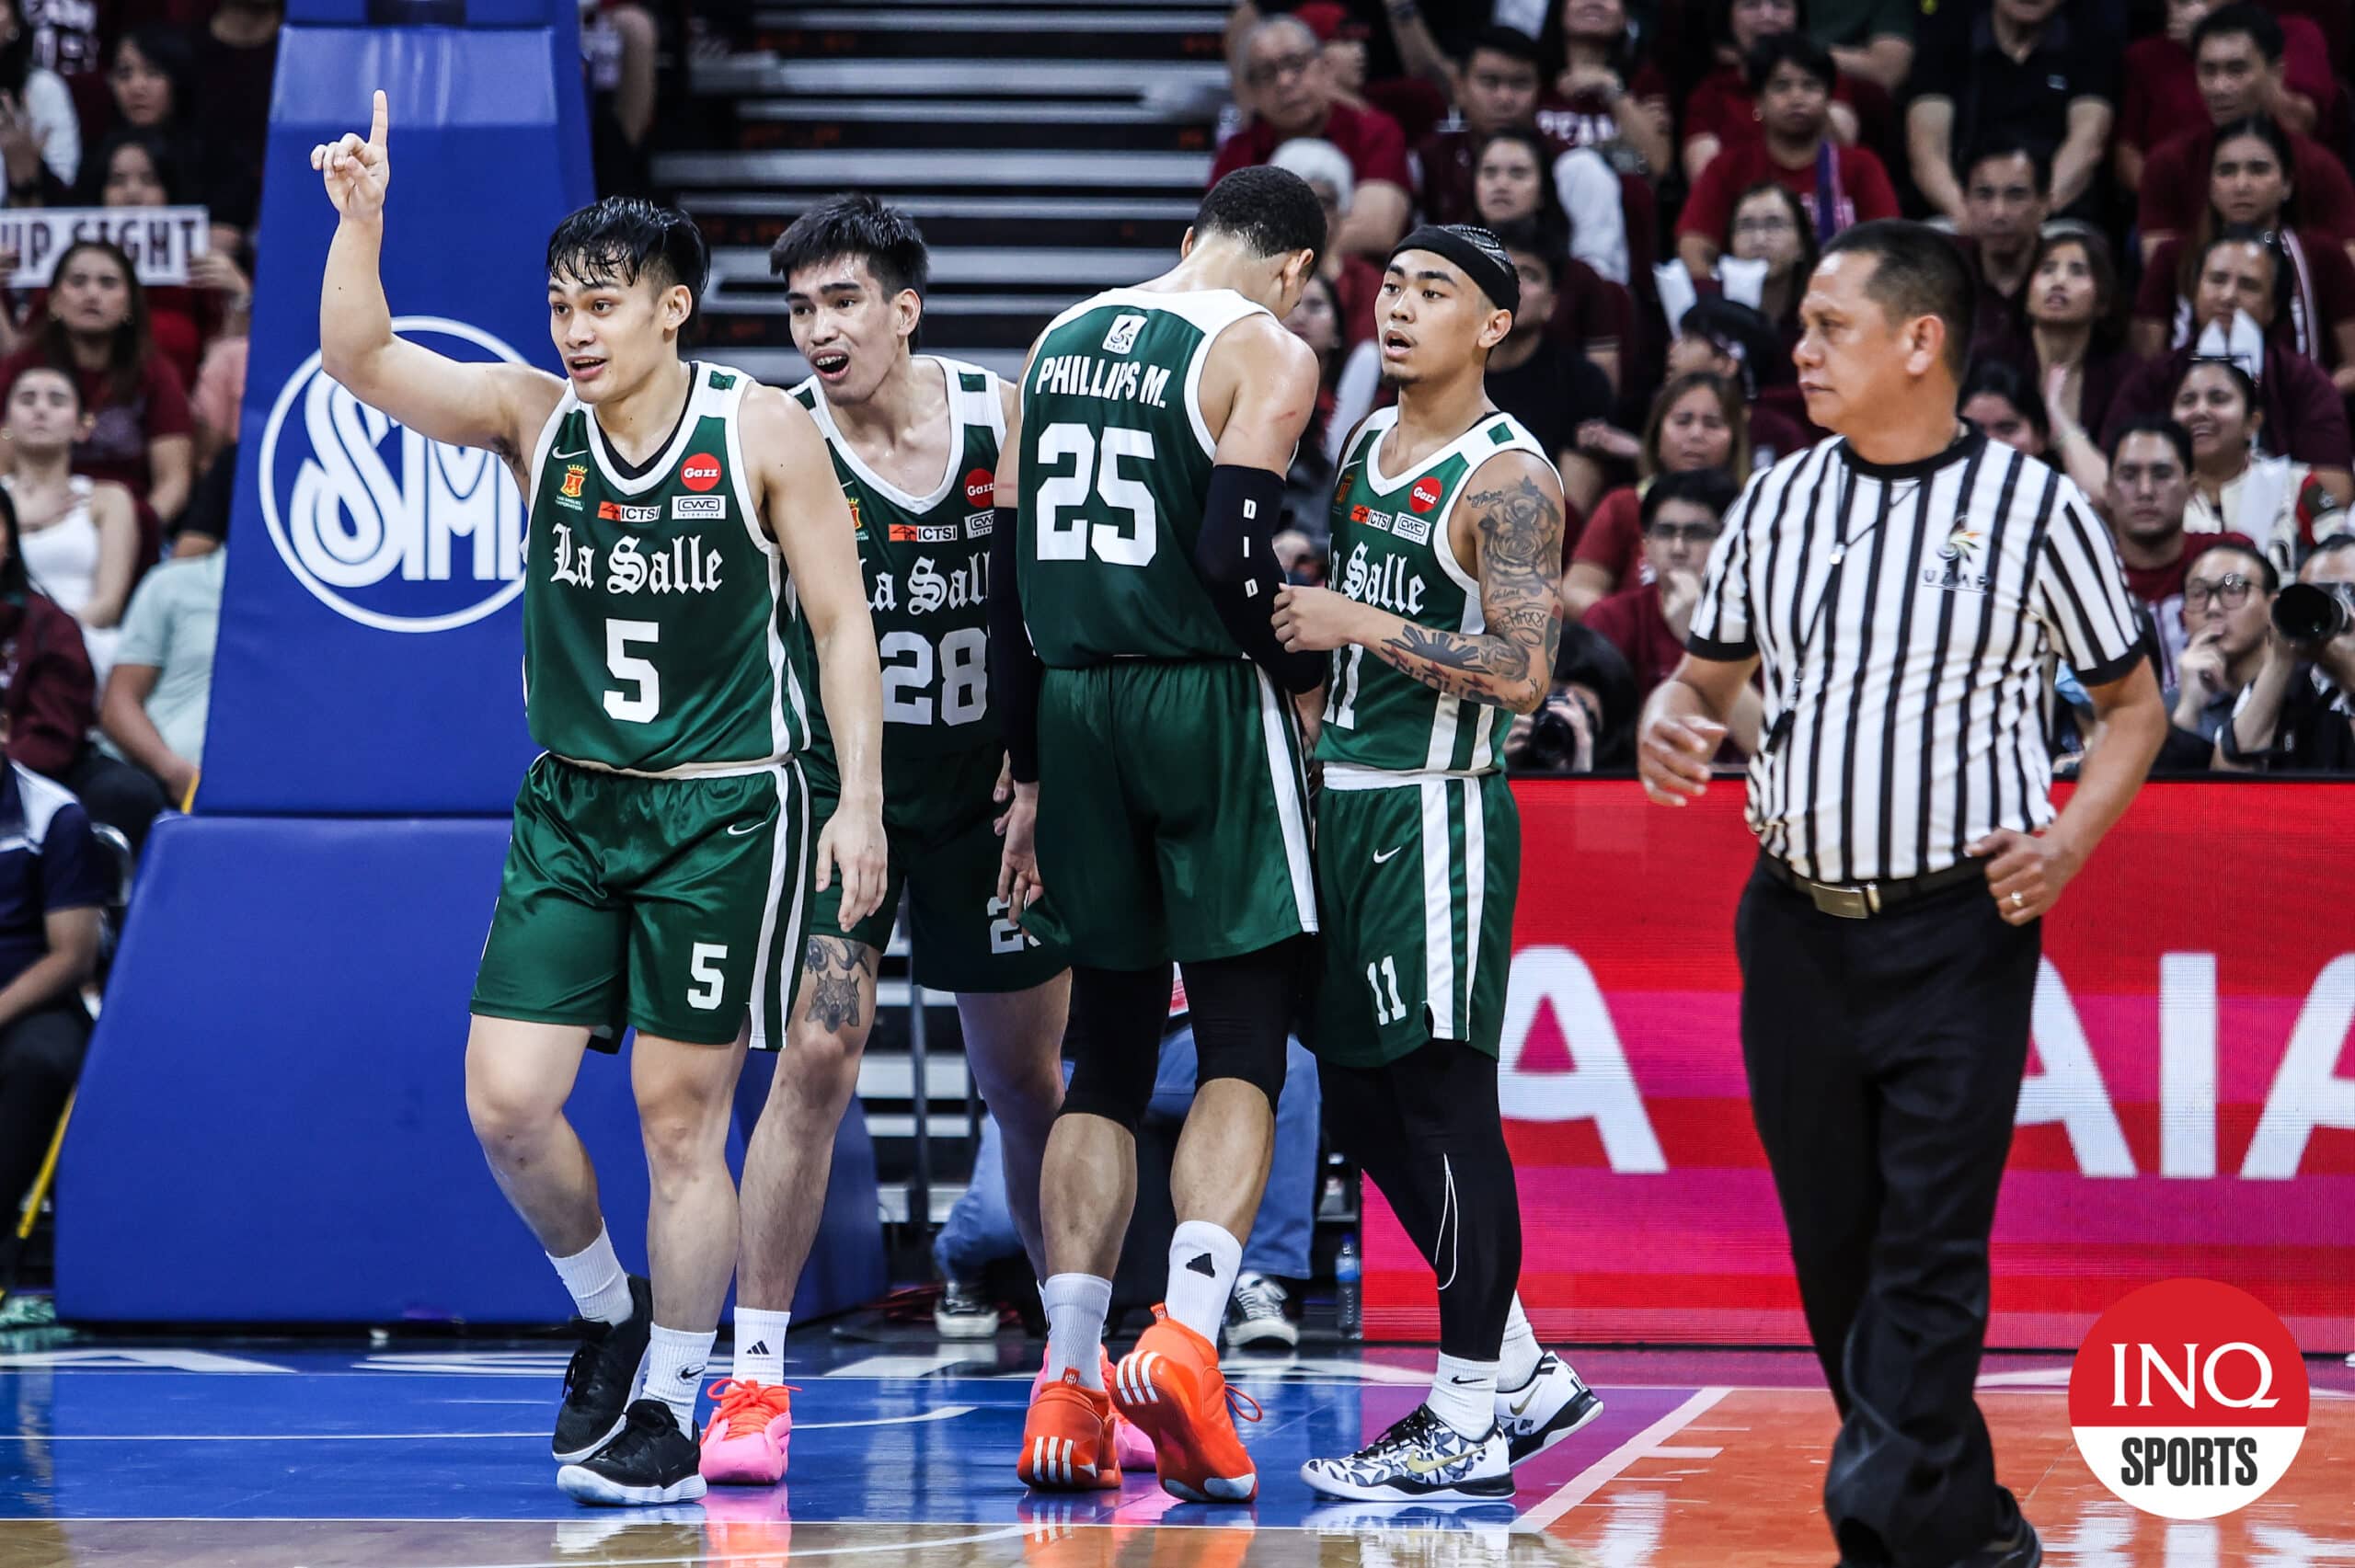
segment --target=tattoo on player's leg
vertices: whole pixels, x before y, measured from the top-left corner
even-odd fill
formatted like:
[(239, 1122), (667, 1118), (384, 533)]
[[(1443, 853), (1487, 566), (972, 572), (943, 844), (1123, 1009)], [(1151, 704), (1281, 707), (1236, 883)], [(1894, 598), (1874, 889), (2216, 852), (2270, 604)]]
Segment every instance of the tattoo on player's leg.
[(814, 979), (805, 1018), (832, 1032), (862, 1024), (859, 985), (861, 972), (871, 973), (877, 961), (874, 950), (867, 944), (842, 938), (812, 936), (807, 941), (803, 967)]

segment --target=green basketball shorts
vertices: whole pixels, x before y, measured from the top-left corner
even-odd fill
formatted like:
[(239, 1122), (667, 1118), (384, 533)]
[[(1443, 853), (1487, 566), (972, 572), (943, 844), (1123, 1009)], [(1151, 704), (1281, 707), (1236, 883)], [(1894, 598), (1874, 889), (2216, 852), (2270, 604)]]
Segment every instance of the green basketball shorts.
[[(838, 875), (827, 890), (810, 890), (808, 934), (848, 939), (882, 952), (890, 944), (904, 889), (910, 920), (911, 961), (917, 982), (934, 990), (965, 992), (1011, 992), (1040, 986), (1068, 967), (1062, 950), (1016, 928), (996, 891), (1003, 841), (994, 832), (994, 790), (1004, 753), (995, 747), (925, 759), (920, 777), (886, 779), (884, 816), (889, 858), (887, 894), (879, 909), (848, 929), (840, 924), (842, 885)], [(814, 837), (838, 807), (840, 785), (832, 758), (814, 751), (806, 757)]]
[(528, 771), (517, 798), (501, 887), (471, 1003), (476, 1014), (585, 1027), (615, 1042), (624, 1024), (664, 1039), (717, 1046), (733, 1043), (750, 1015), (753, 1041), (781, 1043), (807, 911), (811, 808), (798, 766), (789, 763), (741, 775), (657, 780), (600, 772), (543, 755)]
[(1499, 1055), (1520, 863), (1520, 824), (1511, 788), (1500, 772), (1472, 778), (1427, 776), (1373, 787), (1352, 787), (1364, 774), (1337, 778), (1330, 768), (1318, 804), (1316, 854), (1318, 897), (1324, 915), (1324, 961), (1310, 1042), (1320, 1058), (1343, 1065), (1373, 1068), (1395, 1059), (1434, 1039), (1464, 1041), (1491, 1058)]
[(1317, 927), (1302, 749), (1292, 704), (1253, 664), (1240, 658), (1215, 661), (1122, 660), (1095, 667), (1045, 670), (1039, 703), (1040, 790), (1037, 837), (1043, 898), (1025, 924), (1062, 938), (1074, 963), (1123, 970), (1253, 953)]

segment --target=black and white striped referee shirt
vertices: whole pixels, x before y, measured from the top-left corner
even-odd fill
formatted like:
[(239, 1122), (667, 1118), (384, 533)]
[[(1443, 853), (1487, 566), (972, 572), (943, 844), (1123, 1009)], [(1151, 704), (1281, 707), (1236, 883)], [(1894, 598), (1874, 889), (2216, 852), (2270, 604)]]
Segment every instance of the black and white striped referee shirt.
[(1836, 883), (1895, 880), (1936, 873), (1964, 858), (1965, 846), (2000, 827), (2028, 832), (2053, 819), (2043, 712), (2056, 655), (2091, 686), (2122, 678), (2144, 651), (2111, 538), (2076, 486), (2062, 475), (1968, 427), (1942, 454), (1901, 466), (1867, 464), (1835, 438), (1786, 459), (1751, 480), (1714, 547), (1686, 645), (1694, 655), (1725, 661), (1762, 658), (1764, 737), (1748, 772), (1748, 818), (1763, 848), (1811, 880)]

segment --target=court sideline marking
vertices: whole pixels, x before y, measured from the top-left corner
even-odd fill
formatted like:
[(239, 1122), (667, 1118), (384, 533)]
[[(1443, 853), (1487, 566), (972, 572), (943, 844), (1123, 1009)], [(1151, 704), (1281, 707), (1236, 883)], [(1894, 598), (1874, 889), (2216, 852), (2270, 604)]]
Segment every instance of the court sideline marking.
[(1594, 1462), (1517, 1519), (1513, 1528), (1518, 1530), (1542, 1530), (1664, 1442), (1735, 1391), (1730, 1387), (1702, 1388), (1671, 1412)]
[[(379, 1434), (293, 1433), (205, 1435), (111, 1434), (0, 1434), (0, 1441), (43, 1443), (61, 1441), (154, 1441), (175, 1442), (224, 1441), (274, 1442), (294, 1441), (509, 1440), (544, 1436), (545, 1427), (527, 1431), (496, 1432), (420, 1432)], [(799, 1423), (794, 1430), (803, 1431), (935, 1423), (971, 1414), (978, 1406), (949, 1405), (912, 1414), (856, 1420)]]

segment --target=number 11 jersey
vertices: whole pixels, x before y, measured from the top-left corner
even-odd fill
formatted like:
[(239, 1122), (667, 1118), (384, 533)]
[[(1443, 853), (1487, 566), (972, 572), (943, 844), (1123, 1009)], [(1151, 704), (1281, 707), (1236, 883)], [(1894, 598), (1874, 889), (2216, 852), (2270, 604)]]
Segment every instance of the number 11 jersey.
[(1226, 326), (1265, 309), (1232, 291), (1164, 292), (1117, 289), (1093, 297), (1056, 317), (1040, 341), (1021, 392), (1019, 575), (1025, 616), (1034, 647), (1048, 668), (1080, 669), (1130, 658), (1168, 660), (1241, 658), (1192, 565), (1215, 447), (1196, 399), (1210, 346)]

